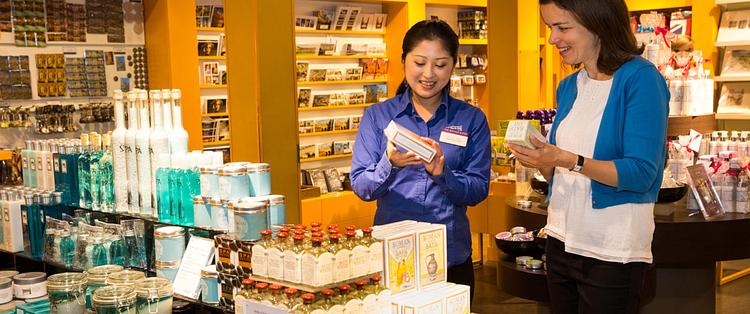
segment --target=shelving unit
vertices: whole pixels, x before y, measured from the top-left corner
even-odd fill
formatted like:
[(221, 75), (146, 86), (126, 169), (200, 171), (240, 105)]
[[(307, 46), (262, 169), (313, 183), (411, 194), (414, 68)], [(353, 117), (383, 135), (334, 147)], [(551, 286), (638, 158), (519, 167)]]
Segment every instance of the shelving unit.
[(713, 79), (717, 82), (743, 82), (750, 81), (750, 76), (717, 76)]
[(370, 58), (384, 58), (384, 55), (339, 55), (327, 56), (307, 55), (297, 55), (297, 60), (311, 60), (320, 59), (324, 60), (339, 59), (353, 59), (357, 58), (361, 59)]
[[(368, 84), (385, 83), (389, 81), (386, 78), (381, 80), (353, 80), (331, 81), (318, 81), (298, 82), (298, 86), (326, 85), (334, 85), (357, 84)], [(358, 59), (357, 57), (349, 58), (350, 59)]]
[(336, 110), (354, 108), (365, 108), (370, 106), (374, 104), (372, 103), (369, 104), (357, 105), (333, 106), (317, 107), (312, 107), (298, 108), (298, 111), (302, 112), (309, 111), (330, 110)]
[(335, 35), (384, 35), (387, 33), (384, 31), (357, 31), (335, 30), (314, 30), (298, 29), (295, 33), (302, 34), (312, 34)]
[(349, 158), (353, 155), (351, 154), (344, 154), (340, 155), (337, 155), (321, 157), (302, 159), (301, 158), (300, 162), (310, 162), (328, 160), (344, 158)]
[(224, 84), (203, 84), (199, 86), (202, 89), (226, 89), (228, 85)]
[(355, 133), (359, 130), (353, 129), (355, 130), (343, 130), (324, 132), (300, 133), (299, 135), (300, 137), (321, 136), (337, 134), (346, 134)]

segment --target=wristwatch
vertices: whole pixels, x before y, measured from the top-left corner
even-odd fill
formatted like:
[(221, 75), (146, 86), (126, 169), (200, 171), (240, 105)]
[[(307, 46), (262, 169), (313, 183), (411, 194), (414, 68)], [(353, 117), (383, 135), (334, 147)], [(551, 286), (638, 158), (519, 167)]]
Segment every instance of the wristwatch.
[(571, 168), (569, 169), (571, 172), (575, 172), (577, 173), (581, 171), (584, 164), (584, 157), (580, 155), (578, 155), (576, 164)]

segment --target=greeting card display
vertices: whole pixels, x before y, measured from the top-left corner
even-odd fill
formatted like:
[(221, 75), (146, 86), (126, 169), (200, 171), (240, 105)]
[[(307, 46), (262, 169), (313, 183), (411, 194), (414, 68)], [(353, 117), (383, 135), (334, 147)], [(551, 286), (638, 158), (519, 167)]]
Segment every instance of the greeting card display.
[(737, 113), (750, 114), (750, 82), (726, 82), (721, 85), (721, 91), (720, 98), (718, 102), (717, 113)]
[(721, 76), (745, 76), (750, 75), (750, 46), (742, 46), (744, 47), (731, 48), (727, 48), (722, 61)]
[(720, 24), (717, 38), (717, 42), (747, 41), (750, 36), (750, 10), (740, 10), (738, 11), (728, 11), (723, 13)]

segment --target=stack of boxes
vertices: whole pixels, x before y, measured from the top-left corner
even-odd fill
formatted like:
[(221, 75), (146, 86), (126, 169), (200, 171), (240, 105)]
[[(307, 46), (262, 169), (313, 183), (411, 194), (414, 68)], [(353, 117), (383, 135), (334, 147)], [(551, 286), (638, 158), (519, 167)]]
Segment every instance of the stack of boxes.
[(215, 256), (216, 260), (216, 270), (218, 274), (219, 294), (219, 305), (226, 307), (232, 307), (234, 304), (234, 297), (242, 288), (242, 280), (248, 278), (251, 274), (251, 263), (252, 241), (238, 240), (230, 234), (215, 235), (214, 240), (216, 252)]

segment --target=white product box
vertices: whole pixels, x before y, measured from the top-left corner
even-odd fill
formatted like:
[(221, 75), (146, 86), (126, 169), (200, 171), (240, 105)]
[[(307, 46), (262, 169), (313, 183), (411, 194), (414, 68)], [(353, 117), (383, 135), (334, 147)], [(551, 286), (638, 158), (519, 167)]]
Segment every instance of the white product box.
[(445, 225), (439, 224), (432, 224), (417, 230), (417, 253), (419, 266), (418, 269), (418, 285), (420, 289), (445, 282), (447, 278), (447, 250), (446, 229)]
[(514, 144), (526, 147), (530, 149), (536, 149), (535, 145), (532, 145), (529, 139), (530, 135), (535, 137), (538, 140), (542, 142), (546, 142), (545, 137), (532, 125), (530, 120), (510, 120), (505, 135), (505, 142)]
[(409, 151), (414, 153), (419, 157), (429, 163), (434, 158), (436, 151), (430, 146), (423, 142), (419, 136), (404, 127), (399, 125), (392, 120), (384, 130), (384, 132), (388, 139), (397, 145)]

